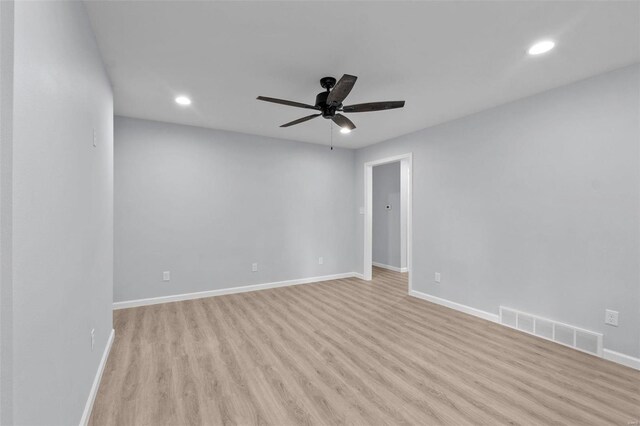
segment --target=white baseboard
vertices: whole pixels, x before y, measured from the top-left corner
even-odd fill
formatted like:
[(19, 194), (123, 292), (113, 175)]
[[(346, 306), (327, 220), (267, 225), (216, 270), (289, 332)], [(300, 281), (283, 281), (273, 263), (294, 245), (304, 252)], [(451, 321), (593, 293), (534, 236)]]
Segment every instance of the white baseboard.
[(99, 365), (88, 397), (82, 417), (80, 421), (80, 426), (86, 426), (90, 418), (92, 410), (99, 387), (106, 363), (113, 344), (115, 334), (115, 330), (113, 328), (111, 331)]
[(410, 290), (409, 295), (415, 297), (440, 305), (474, 316), (490, 321), (498, 323), (499, 321), (499, 315), (484, 311), (461, 304), (444, 299), (414, 290)]
[(364, 280), (364, 276), (363, 274), (354, 272), (353, 275), (353, 277), (363, 280)]
[(637, 358), (624, 354), (607, 349), (603, 349), (603, 358), (616, 363), (624, 365), (633, 369), (640, 370), (640, 358)]
[(254, 291), (304, 284), (347, 278), (358, 277), (359, 274), (351, 272), (338, 274), (284, 281), (260, 284), (197, 292), (150, 298), (132, 300), (113, 303), (113, 310), (128, 308), (158, 304), (195, 299)]
[[(499, 315), (494, 314), (444, 299), (421, 292), (415, 290), (411, 290), (408, 295), (418, 298), (440, 305), (480, 318), (497, 323), (498, 324), (524, 333), (524, 331), (512, 328), (500, 323), (500, 319)], [(603, 350), (603, 354), (602, 358), (632, 368), (640, 370), (640, 358), (636, 358), (631, 356), (613, 351), (605, 348)], [(554, 343), (559, 344), (555, 342), (551, 341)]]
[(372, 262), (372, 265), (378, 267), (390, 270), (395, 272), (406, 273), (408, 269), (409, 268), (403, 267), (397, 267), (380, 263), (376, 262)]

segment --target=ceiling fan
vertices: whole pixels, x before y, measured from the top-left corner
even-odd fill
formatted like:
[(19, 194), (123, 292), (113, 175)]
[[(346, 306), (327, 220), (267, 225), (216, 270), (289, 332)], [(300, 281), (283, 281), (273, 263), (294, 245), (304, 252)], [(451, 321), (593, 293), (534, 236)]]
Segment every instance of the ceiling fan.
[(326, 119), (330, 119), (334, 122), (342, 129), (346, 131), (350, 131), (356, 128), (352, 121), (339, 112), (348, 113), (380, 111), (404, 107), (405, 101), (390, 101), (374, 102), (343, 106), (342, 103), (351, 91), (358, 77), (352, 75), (344, 74), (339, 81), (332, 77), (325, 77), (320, 80), (320, 85), (327, 90), (316, 95), (315, 105), (310, 105), (292, 101), (268, 97), (258, 96), (258, 100), (302, 108), (315, 110), (320, 112), (286, 123), (279, 127), (289, 127), (312, 119), (321, 116)]

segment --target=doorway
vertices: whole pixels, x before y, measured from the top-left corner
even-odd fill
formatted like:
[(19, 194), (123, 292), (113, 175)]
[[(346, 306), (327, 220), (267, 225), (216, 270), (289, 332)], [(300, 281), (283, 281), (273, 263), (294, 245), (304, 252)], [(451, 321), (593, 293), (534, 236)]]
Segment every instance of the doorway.
[[(365, 280), (372, 280), (372, 266), (377, 266), (408, 274), (409, 292), (412, 288), (412, 213), (412, 153), (401, 155), (364, 163), (364, 197), (365, 203), (364, 256), (363, 275)], [(377, 177), (374, 181), (374, 168)], [(394, 182), (394, 176), (399, 180)]]

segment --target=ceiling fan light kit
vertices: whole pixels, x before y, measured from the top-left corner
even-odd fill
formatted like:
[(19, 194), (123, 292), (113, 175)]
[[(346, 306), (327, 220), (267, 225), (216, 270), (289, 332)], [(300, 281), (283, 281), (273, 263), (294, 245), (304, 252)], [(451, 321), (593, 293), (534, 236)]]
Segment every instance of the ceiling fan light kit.
[(355, 84), (357, 77), (349, 74), (344, 74), (339, 81), (332, 77), (325, 77), (320, 80), (320, 85), (326, 90), (317, 94), (314, 106), (307, 104), (275, 98), (258, 96), (257, 99), (263, 101), (301, 108), (311, 109), (319, 112), (284, 124), (279, 127), (289, 127), (312, 119), (321, 116), (326, 119), (330, 119), (341, 128), (341, 133), (347, 133), (356, 128), (355, 124), (348, 118), (340, 113), (374, 112), (404, 107), (405, 101), (390, 101), (374, 102), (343, 106), (343, 102), (349, 94)]

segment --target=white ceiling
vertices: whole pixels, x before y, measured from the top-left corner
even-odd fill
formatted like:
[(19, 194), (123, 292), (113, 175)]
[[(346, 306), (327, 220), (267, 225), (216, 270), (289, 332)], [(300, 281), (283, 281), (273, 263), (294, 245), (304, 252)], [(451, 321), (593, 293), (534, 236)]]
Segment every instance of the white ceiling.
[[(358, 128), (347, 136), (334, 130), (334, 143), (339, 146), (358, 148), (466, 115), (577, 80), (640, 61), (640, 2), (541, 2), (537, 1), (417, 2), (191, 2), (91, 1), (86, 4), (115, 91), (115, 113), (122, 115), (323, 144), (329, 144), (329, 121), (320, 118), (286, 129), (278, 125), (308, 115), (311, 111), (257, 101), (256, 95), (276, 97), (312, 104), (320, 89), (319, 78), (351, 73), (360, 77), (345, 104), (384, 100), (406, 100), (405, 109), (370, 113), (348, 114)], [(525, 53), (532, 42), (550, 37), (558, 43), (552, 52), (534, 58)], [(191, 108), (180, 107), (172, 101), (177, 94), (186, 94), (194, 100)]]

